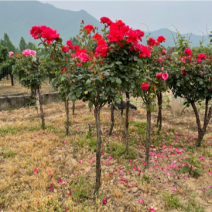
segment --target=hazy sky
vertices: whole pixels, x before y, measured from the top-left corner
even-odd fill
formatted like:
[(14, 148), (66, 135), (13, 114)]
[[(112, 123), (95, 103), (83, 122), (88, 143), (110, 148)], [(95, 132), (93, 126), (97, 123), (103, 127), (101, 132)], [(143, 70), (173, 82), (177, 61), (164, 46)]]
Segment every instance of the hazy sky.
[(53, 1), (45, 1), (39, 0), (42, 2), (47, 2), (53, 5), (58, 8), (75, 11), (84, 10), (86, 11), (94, 17), (99, 20), (103, 16), (109, 17), (113, 21), (121, 19), (128, 25), (133, 28), (141, 29), (146, 31), (146, 26), (140, 23), (144, 23), (148, 26), (150, 31), (158, 30), (162, 28), (175, 29), (170, 25), (175, 25), (181, 33), (191, 33), (202, 35), (201, 30), (206, 34), (206, 25), (209, 32), (212, 31), (212, 1), (59, 1), (61, 0)]

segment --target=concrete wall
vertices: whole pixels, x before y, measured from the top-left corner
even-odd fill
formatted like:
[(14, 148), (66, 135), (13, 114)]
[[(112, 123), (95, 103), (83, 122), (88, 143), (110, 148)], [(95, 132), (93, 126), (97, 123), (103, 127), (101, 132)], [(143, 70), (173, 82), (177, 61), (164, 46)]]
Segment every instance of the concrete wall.
[[(17, 109), (17, 108), (26, 107), (28, 104), (29, 106), (30, 98), (29, 94), (12, 94), (8, 95), (0, 96), (0, 110)], [(53, 102), (59, 102), (61, 99), (59, 95), (59, 92), (51, 92), (53, 93), (42, 94), (41, 97), (42, 95), (43, 104), (47, 104)]]

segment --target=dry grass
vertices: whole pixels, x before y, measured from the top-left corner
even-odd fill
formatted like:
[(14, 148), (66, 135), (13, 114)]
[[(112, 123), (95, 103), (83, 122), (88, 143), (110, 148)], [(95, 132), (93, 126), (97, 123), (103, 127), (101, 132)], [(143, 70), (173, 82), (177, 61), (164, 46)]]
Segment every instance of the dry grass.
[[(12, 94), (17, 93), (29, 93), (31, 92), (30, 89), (25, 88), (20, 85), (18, 80), (14, 80), (14, 86), (11, 85), (11, 80), (9, 75), (8, 79), (6, 78), (2, 79), (0, 82), (0, 95)], [(55, 91), (54, 90), (54, 89), (50, 87), (48, 80), (47, 80), (45, 84), (44, 83), (41, 89), (41, 92), (47, 93)]]

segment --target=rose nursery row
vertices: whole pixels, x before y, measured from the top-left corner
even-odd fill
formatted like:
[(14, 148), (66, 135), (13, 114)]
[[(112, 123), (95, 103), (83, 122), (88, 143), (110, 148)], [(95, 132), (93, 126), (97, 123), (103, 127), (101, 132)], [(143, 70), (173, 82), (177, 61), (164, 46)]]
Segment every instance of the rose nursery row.
[[(193, 107), (195, 113), (198, 130), (198, 137), (195, 145), (200, 146), (204, 136), (211, 117), (212, 107), (209, 108), (209, 102), (212, 97), (212, 58), (210, 48), (205, 48), (201, 47), (195, 49), (191, 49), (188, 42), (184, 41), (183, 37), (179, 33), (175, 48), (166, 49), (163, 44), (166, 40), (163, 36), (159, 36), (156, 40), (152, 38), (148, 38), (146, 44), (141, 43), (145, 33), (139, 29), (134, 30), (128, 26), (121, 20), (114, 22), (105, 16), (100, 19), (104, 26), (100, 33), (97, 28), (91, 25), (84, 26), (84, 21), (81, 22), (79, 35), (77, 37), (82, 45), (73, 45), (72, 41), (68, 40), (64, 45), (57, 31), (45, 26), (33, 26), (30, 33), (34, 39), (40, 39), (40, 43), (48, 53), (43, 57), (37, 57), (37, 62), (31, 59), (37, 55), (35, 51), (28, 49), (19, 54), (15, 55), (11, 52), (8, 53), (10, 57), (16, 56), (16, 63), (13, 67), (13, 73), (18, 76), (23, 86), (36, 88), (38, 91), (46, 76), (46, 67), (50, 67), (51, 72), (55, 74), (53, 85), (58, 87), (62, 98), (65, 103), (66, 115), (66, 133), (69, 134), (69, 112), (68, 108), (69, 100), (74, 102), (78, 99), (89, 103), (90, 108), (94, 107), (94, 113), (96, 124), (97, 139), (96, 162), (96, 183), (95, 192), (98, 192), (100, 186), (101, 168), (101, 134), (100, 111), (105, 104), (112, 104), (111, 111), (111, 126), (109, 134), (112, 132), (114, 124), (114, 107), (122, 102), (125, 93), (127, 103), (126, 112), (124, 121), (122, 114), (118, 112), (123, 124), (126, 147), (126, 156), (129, 152), (128, 137), (128, 130), (129, 124), (128, 120), (130, 96), (137, 97), (141, 97), (146, 106), (147, 116), (147, 129), (145, 150), (146, 154), (145, 167), (149, 169), (149, 152), (151, 129), (151, 112), (154, 106), (156, 96), (158, 100), (158, 132), (159, 134), (162, 126), (162, 93), (171, 89), (175, 96), (185, 98), (185, 104)], [(199, 114), (196, 106), (200, 101), (205, 101), (205, 114), (203, 126), (201, 126)], [(45, 121), (43, 115), (42, 103), (39, 97), (42, 122), (43, 129), (45, 126)]]

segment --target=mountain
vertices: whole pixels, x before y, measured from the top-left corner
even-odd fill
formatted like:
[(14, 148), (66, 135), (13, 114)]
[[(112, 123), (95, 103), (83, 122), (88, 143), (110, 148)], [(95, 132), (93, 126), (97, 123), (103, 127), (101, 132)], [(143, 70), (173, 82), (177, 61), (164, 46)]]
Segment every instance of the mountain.
[(18, 46), (21, 38), (23, 36), (26, 42), (32, 41), (31, 42), (39, 43), (31, 37), (30, 32), (32, 26), (38, 26), (45, 25), (53, 29), (56, 29), (57, 31), (65, 41), (79, 34), (80, 24), (83, 19), (86, 25), (89, 24), (93, 25), (99, 28), (99, 29), (105, 27), (99, 21), (85, 11), (83, 10), (78, 11), (74, 11), (59, 9), (49, 4), (36, 1), (0, 1), (0, 39), (4, 37), (4, 33), (7, 33), (15, 46)]
[[(34, 26), (38, 26), (45, 25), (52, 28), (57, 30), (57, 31), (63, 39), (65, 44), (66, 40), (79, 34), (80, 24), (83, 19), (86, 25), (90, 24), (97, 27), (101, 29), (105, 26), (84, 10), (74, 11), (59, 9), (47, 3), (42, 3), (38, 1), (0, 1), (0, 39), (3, 38), (5, 32), (8, 34), (13, 44), (18, 47), (21, 37), (23, 37), (28, 44), (29, 41), (37, 44), (40, 42), (32, 38), (30, 34), (30, 29)], [(166, 39), (165, 46), (174, 46), (174, 43), (172, 35), (168, 30), (164, 29), (159, 30), (151, 32), (151, 37), (157, 39), (158, 36), (163, 35)], [(192, 43), (191, 47), (199, 46), (199, 41), (202, 41), (202, 36), (192, 35), (191, 38)], [(205, 36), (206, 42), (205, 40), (204, 44), (205, 45), (210, 42), (208, 36)], [(184, 34), (186, 38), (190, 36), (190, 34)], [(173, 35), (176, 33), (172, 31)], [(143, 40), (145, 41), (145, 37)]]
[[(166, 42), (162, 44), (167, 47), (168, 46), (170, 46), (171, 47), (175, 45), (174, 42), (173, 35), (176, 40), (176, 35), (177, 33), (173, 31), (166, 29), (161, 29), (154, 31), (150, 32), (151, 33), (150, 37), (157, 39), (157, 37), (162, 35), (163, 36), (166, 38)], [(189, 33), (181, 35), (185, 37), (185, 39), (189, 39), (190, 36), (190, 41), (193, 43), (190, 43), (191, 47), (200, 46), (199, 41), (203, 41), (202, 40), (203, 37), (205, 41), (204, 40), (203, 45), (206, 46), (210, 41), (209, 36), (207, 35), (202, 36), (193, 34), (187, 34)], [(149, 33), (147, 32), (145, 32), (145, 36), (146, 35)], [(143, 41), (146, 41), (145, 37), (144, 39), (143, 37)]]

